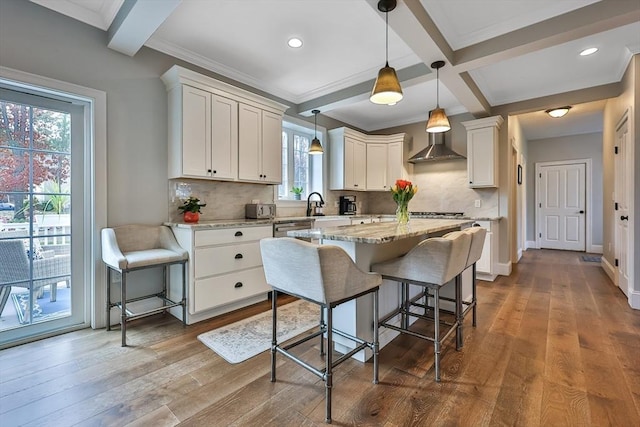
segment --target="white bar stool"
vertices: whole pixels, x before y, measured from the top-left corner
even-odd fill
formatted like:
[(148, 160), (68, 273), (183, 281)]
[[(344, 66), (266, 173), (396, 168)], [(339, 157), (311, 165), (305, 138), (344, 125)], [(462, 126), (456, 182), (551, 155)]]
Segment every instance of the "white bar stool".
[[(400, 283), (402, 292), (402, 302), (399, 308), (379, 321), (380, 325), (397, 331), (430, 341), (434, 343), (435, 363), (435, 380), (440, 382), (440, 354), (442, 342), (455, 330), (457, 336), (461, 333), (458, 313), (461, 309), (461, 273), (465, 268), (471, 246), (471, 236), (463, 231), (456, 231), (443, 237), (429, 238), (421, 242), (403, 256), (387, 261), (372, 265), (372, 271), (382, 274), (383, 279), (393, 280)], [(455, 278), (456, 301), (455, 318), (454, 323), (445, 323), (440, 321), (440, 289)], [(409, 285), (416, 285), (425, 287), (426, 300), (429, 299), (429, 290), (433, 291), (433, 318), (411, 311), (412, 301), (409, 296)], [(409, 329), (409, 317), (420, 318), (434, 322), (434, 335), (430, 336), (419, 333)], [(401, 321), (400, 326), (389, 323), (389, 319), (401, 314)], [(440, 332), (441, 324), (449, 328)], [(461, 348), (459, 340), (457, 340), (457, 349)]]
[[(102, 258), (107, 268), (107, 302), (106, 306), (107, 324), (107, 331), (111, 330), (110, 319), (110, 312), (113, 307), (120, 309), (121, 314), (120, 318), (122, 339), (122, 347), (126, 346), (126, 331), (128, 322), (135, 319), (166, 311), (170, 308), (182, 305), (182, 322), (186, 326), (186, 263), (188, 259), (188, 252), (179, 245), (169, 227), (163, 226), (125, 225), (117, 227), (101, 229), (102, 249)], [(133, 298), (127, 298), (127, 274), (133, 271), (157, 267), (163, 267), (163, 287), (160, 292)], [(182, 296), (180, 301), (175, 301), (168, 298), (167, 287), (168, 282), (167, 267), (174, 264), (182, 264)], [(143, 300), (150, 298), (160, 298), (163, 306), (135, 313), (126, 308), (128, 303)], [(111, 275), (112, 271), (120, 272), (121, 276), (121, 298), (119, 302), (111, 302)]]
[[(361, 271), (342, 248), (331, 246), (322, 246), (291, 238), (267, 238), (260, 241), (263, 265), (267, 282), (274, 290), (272, 298), (272, 314), (273, 324), (271, 354), (271, 381), (276, 382), (276, 352), (280, 353), (321, 378), (325, 383), (326, 422), (331, 424), (331, 405), (332, 369), (366, 347), (373, 351), (373, 383), (378, 384), (378, 353), (379, 347), (377, 322), (373, 322), (373, 341), (369, 342), (333, 328), (333, 309), (340, 304), (373, 292), (373, 309), (374, 319), (378, 320), (378, 290), (382, 280), (379, 274)], [(282, 347), (277, 341), (277, 292), (285, 293), (319, 305), (321, 309), (320, 327), (319, 331)], [(324, 369), (318, 369), (293, 354), (288, 350), (319, 335), (321, 340), (320, 353), (324, 355), (323, 335), (326, 334), (327, 346)], [(333, 361), (333, 337), (334, 333), (353, 341), (357, 344), (355, 348)], [(323, 318), (326, 309), (326, 324)]]

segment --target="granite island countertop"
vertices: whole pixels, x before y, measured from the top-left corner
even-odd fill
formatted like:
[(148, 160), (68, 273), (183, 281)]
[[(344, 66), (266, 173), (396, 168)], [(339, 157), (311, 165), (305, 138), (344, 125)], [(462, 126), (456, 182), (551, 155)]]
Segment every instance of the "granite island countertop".
[(423, 236), (447, 230), (458, 229), (466, 225), (472, 224), (473, 220), (435, 219), (413, 219), (406, 225), (399, 225), (394, 222), (385, 222), (334, 227), (322, 229), (294, 230), (286, 233), (291, 237), (342, 241), (360, 243), (379, 244), (398, 240), (406, 238)]
[[(352, 219), (385, 218), (395, 218), (394, 214), (359, 214), (357, 215), (344, 215), (308, 216), (279, 217), (268, 219), (224, 219), (209, 221), (201, 221), (197, 223), (173, 222), (169, 221), (163, 224), (171, 227), (199, 229), (230, 228), (242, 226), (259, 226), (276, 224), (293, 221), (316, 220)], [(411, 223), (416, 220), (425, 219), (449, 219), (467, 221), (498, 221), (503, 217), (484, 217), (462, 216), (453, 216), (449, 217), (422, 215), (411, 215)]]

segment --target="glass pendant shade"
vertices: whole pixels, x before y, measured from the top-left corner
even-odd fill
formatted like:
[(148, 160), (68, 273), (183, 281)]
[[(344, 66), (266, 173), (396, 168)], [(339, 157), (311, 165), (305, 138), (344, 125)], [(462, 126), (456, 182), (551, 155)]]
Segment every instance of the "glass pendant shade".
[(380, 104), (392, 105), (400, 101), (403, 97), (402, 90), (395, 69), (391, 67), (387, 63), (379, 72), (370, 97), (371, 103)]
[(314, 137), (310, 146), (309, 150), (309, 154), (314, 155), (323, 153), (323, 148), (318, 138)]
[(397, 2), (396, 0), (380, 0), (378, 3), (378, 10), (385, 13), (386, 26), (385, 29), (385, 66), (380, 69), (370, 96), (370, 101), (375, 104), (388, 105), (394, 105), (402, 99), (403, 95), (399, 80), (396, 73), (395, 69), (389, 66), (388, 57), (388, 33), (389, 27), (388, 16), (388, 12), (395, 9)]
[(444, 109), (438, 107), (432, 111), (426, 126), (426, 131), (430, 133), (439, 133), (449, 131), (451, 128), (450, 123), (445, 113)]
[(311, 110), (314, 115), (314, 137), (309, 148), (308, 154), (315, 155), (322, 154), (324, 151), (320, 141), (317, 137), (317, 115), (321, 110)]

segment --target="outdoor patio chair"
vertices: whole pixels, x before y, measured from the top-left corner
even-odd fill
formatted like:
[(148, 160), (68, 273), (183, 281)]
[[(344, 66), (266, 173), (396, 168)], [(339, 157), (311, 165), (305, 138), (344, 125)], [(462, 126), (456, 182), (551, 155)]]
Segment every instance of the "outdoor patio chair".
[[(50, 301), (56, 301), (57, 283), (63, 281), (69, 283), (71, 271), (70, 255), (62, 255), (58, 256), (52, 251), (43, 251), (43, 258), (33, 260), (33, 280), (30, 280), (30, 261), (22, 238), (0, 240), (0, 316), (10, 296), (12, 286), (20, 287), (33, 290), (33, 295), (37, 297), (42, 295), (41, 291), (45, 286), (50, 286)], [(29, 316), (30, 306), (25, 311), (25, 316)]]

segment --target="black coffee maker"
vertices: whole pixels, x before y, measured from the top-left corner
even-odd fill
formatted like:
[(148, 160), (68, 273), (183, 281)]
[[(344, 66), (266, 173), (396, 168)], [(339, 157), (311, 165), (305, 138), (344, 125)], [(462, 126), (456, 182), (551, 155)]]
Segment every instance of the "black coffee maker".
[(356, 215), (356, 196), (349, 195), (351, 196), (339, 196), (339, 215)]

